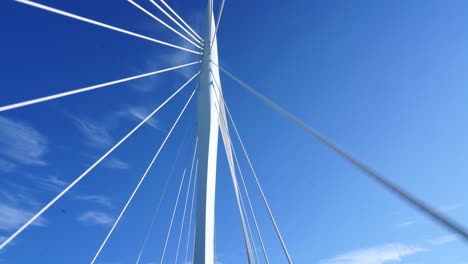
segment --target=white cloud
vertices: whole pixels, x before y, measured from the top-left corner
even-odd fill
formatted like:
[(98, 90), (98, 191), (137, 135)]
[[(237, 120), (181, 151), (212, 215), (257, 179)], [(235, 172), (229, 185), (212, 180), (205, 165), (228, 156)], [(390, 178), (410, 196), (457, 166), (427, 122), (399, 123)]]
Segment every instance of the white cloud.
[(117, 158), (107, 158), (109, 159), (105, 159), (102, 165), (107, 168), (114, 169), (124, 170), (130, 168), (130, 165), (127, 163)]
[[(141, 121), (145, 119), (150, 113), (150, 111), (142, 107), (132, 107), (128, 109), (128, 112), (130, 116)], [(155, 119), (157, 118), (151, 117), (147, 122), (147, 124), (156, 129), (164, 132), (166, 131), (160, 127), (162, 126), (159, 125), (159, 120)]]
[(115, 219), (108, 214), (104, 212), (94, 211), (89, 211), (79, 215), (81, 216), (77, 219), (81, 222), (92, 225), (107, 225), (111, 224), (114, 220)]
[[(166, 53), (149, 56), (143, 67), (138, 68), (136, 72), (143, 73), (151, 72), (165, 68), (178, 66), (200, 60), (200, 55), (193, 54), (189, 52), (177, 50), (173, 50)], [(167, 72), (137, 80), (130, 82), (128, 85), (138, 91), (147, 93), (155, 91), (160, 88), (168, 88), (166, 87), (161, 87), (161, 83), (167, 85), (167, 82), (162, 81), (167, 75), (172, 73)], [(193, 75), (199, 70), (199, 64), (195, 64), (186, 67), (174, 70), (176, 74), (186, 80)], [(175, 44), (189, 49), (198, 50), (195, 46), (180, 38)]]
[[(0, 230), (8, 231), (17, 229), (31, 218), (34, 214), (34, 213), (26, 209), (10, 205), (4, 203), (0, 203)], [(44, 218), (40, 217), (32, 223), (32, 225), (39, 226), (45, 226), (46, 222)]]
[(0, 203), (4, 203), (14, 207), (37, 208), (43, 205), (32, 197), (33, 190), (29, 188), (20, 185), (14, 184), (5, 184), (4, 189), (0, 189)]
[(94, 147), (105, 147), (110, 146), (113, 141), (111, 136), (107, 129), (100, 125), (94, 123), (88, 120), (76, 117), (73, 117), (75, 124), (79, 130), (87, 139), (88, 144)]
[[(31, 189), (21, 186), (13, 184), (8, 184), (8, 188), (5, 187), (4, 189), (0, 189), (0, 230), (8, 231), (17, 229), (31, 218), (38, 210), (42, 203), (40, 203), (31, 196)], [(42, 217), (40, 217), (31, 224), (37, 226), (46, 226), (46, 220)]]
[(49, 176), (40, 180), (40, 185), (46, 190), (52, 191), (55, 192), (59, 192), (63, 190), (68, 184), (67, 182), (63, 181), (57, 177), (55, 176)]
[(113, 206), (113, 205), (110, 198), (104, 196), (96, 195), (78, 195), (74, 197), (76, 200), (85, 201), (91, 201), (96, 203), (100, 205), (105, 207), (112, 208)]
[(35, 129), (24, 123), (19, 122), (0, 116), (0, 154), (10, 160), (10, 163), (3, 162), (3, 169), (7, 168), (12, 169), (11, 161), (13, 162), (25, 165), (46, 165), (46, 162), (42, 159), (47, 150), (47, 141), (45, 137)]
[(429, 240), (428, 241), (431, 245), (438, 246), (442, 245), (458, 240), (459, 238), (457, 235), (453, 234), (451, 235), (447, 235), (439, 237)]
[[(149, 76), (145, 78), (136, 80), (133, 81), (128, 83), (128, 86), (135, 90), (139, 92), (146, 93), (154, 92), (159, 87), (157, 83), (160, 83), (160, 79), (158, 79), (159, 75), (154, 75), (156, 76)], [(138, 74), (141, 74), (151, 72), (160, 69), (162, 69), (162, 67), (153, 66), (151, 67), (146, 67), (140, 70), (138, 70)]]
[[(174, 66), (182, 65), (188, 63), (193, 62), (200, 59), (200, 57), (194, 56), (194, 54), (182, 51), (174, 51), (171, 55), (171, 53), (162, 56), (162, 61), (166, 61), (165, 65)], [(195, 74), (199, 68), (199, 66), (197, 65), (193, 65), (186, 67), (176, 70), (178, 74), (185, 78), (188, 78)], [(188, 45), (187, 48), (191, 48)]]
[(401, 262), (403, 258), (426, 250), (425, 249), (418, 247), (402, 245), (403, 244), (387, 244), (382, 246), (360, 249), (344, 253), (331, 258), (320, 261), (321, 264), (382, 264), (392, 262)]
[(406, 228), (415, 224), (417, 222), (413, 221), (407, 221), (397, 224), (397, 228)]

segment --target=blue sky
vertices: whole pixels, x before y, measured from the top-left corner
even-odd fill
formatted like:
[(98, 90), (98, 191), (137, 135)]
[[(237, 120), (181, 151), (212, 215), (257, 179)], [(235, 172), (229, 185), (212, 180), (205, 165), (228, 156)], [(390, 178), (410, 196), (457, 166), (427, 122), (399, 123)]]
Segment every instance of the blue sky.
[[(467, 164), (468, 150), (467, 102), (468, 36), (466, 32), (468, 3), (464, 1), (297, 1), (293, 3), (265, 1), (227, 0), (218, 36), (220, 62), (222, 66), (290, 111), (389, 178), (466, 226), (468, 222)], [(222, 74), (222, 81), (225, 97), (252, 159), (293, 260), (297, 263), (345, 264), (418, 263), (468, 263), (466, 244), (393, 196), (286, 120), (274, 112)], [(0, 239), (10, 234), (82, 172), (197, 71), (195, 67), (163, 74), (0, 114)], [(52, 14), (10, 1), (1, 1), (0, 8), (2, 74), (0, 106), (194, 61), (198, 56)], [(2, 252), (0, 263), (85, 263), (90, 261), (194, 87), (193, 83), (179, 95)], [(188, 130), (167, 196), (141, 262), (146, 264), (159, 262), (179, 182), (193, 152), (192, 132), (195, 126), (195, 104), (191, 104), (147, 179), (100, 256), (97, 263), (133, 263), (137, 256), (154, 208), (186, 130)], [(45, 4), (179, 45), (191, 46), (125, 1), (74, 1), (40, 0)], [(245, 263), (245, 256), (240, 223), (224, 151), (220, 145), (218, 165), (216, 228), (216, 255), (219, 263)], [(284, 263), (284, 258), (243, 156), (241, 162), (272, 263)], [(206, 5), (205, 1), (166, 1), (200, 33)], [(181, 214), (179, 210), (167, 253), (168, 263), (173, 260)], [(146, 1), (137, 1), (160, 16), (164, 17)], [(238, 142), (234, 141), (239, 157), (241, 152)], [(219, 7), (220, 1), (215, 1), (215, 12)]]

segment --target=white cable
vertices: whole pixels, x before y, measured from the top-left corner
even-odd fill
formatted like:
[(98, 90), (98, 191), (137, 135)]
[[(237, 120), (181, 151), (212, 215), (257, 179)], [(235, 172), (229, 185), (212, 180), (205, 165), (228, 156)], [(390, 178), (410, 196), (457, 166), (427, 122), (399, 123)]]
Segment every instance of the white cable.
[[(195, 243), (193, 240), (192, 247), (192, 264), (193, 264), (193, 262), (195, 255)], [(197, 225), (196, 220), (195, 218), (194, 229), (194, 238), (196, 235), (196, 227)]]
[[(265, 246), (264, 245), (260, 230), (258, 224), (251, 202), (249, 193), (246, 187), (246, 186), (241, 168), (234, 148), (231, 144), (233, 155), (234, 155), (234, 159), (237, 165), (242, 183), (243, 187), (245, 191), (250, 210), (253, 217), (254, 223), (256, 228), (257, 234), (259, 238), (266, 263), (269, 264), (269, 261)], [(210, 69), (210, 72), (213, 77), (214, 82), (217, 89), (215, 89), (215, 93), (217, 94), (217, 98), (219, 98), (223, 101), (221, 105), (225, 107), (232, 122), (232, 118), (230, 114), (229, 109), (226, 102), (225, 101), (223, 94), (222, 94), (218, 83), (214, 77), (213, 73)], [(256, 248), (254, 247), (257, 260), (259, 263), (258, 255), (256, 251)], [(220, 104), (218, 100), (218, 105)], [(224, 122), (226, 122), (227, 123), (225, 119)], [(231, 139), (231, 143), (232, 145), (232, 141)], [(251, 235), (253, 238), (252, 234)]]
[(164, 26), (169, 29), (195, 46), (200, 49), (204, 49), (203, 48), (192, 41), (175, 29), (147, 10), (133, 1), (134, 0), (126, 0), (146, 14), (151, 17), (155, 20), (160, 23)]
[(249, 232), (250, 240), (249, 242), (251, 243), (250, 247), (253, 248), (253, 252), (256, 258), (252, 260), (257, 260), (252, 262), (255, 264), (256, 263), (260, 263), (256, 247), (255, 242), (255, 241), (251, 228), (249, 219), (242, 196), (242, 194), (239, 196), (241, 197), (241, 201), (242, 209), (244, 213), (246, 221), (248, 232)]
[(240, 192), (237, 179), (235, 175), (231, 171), (231, 176), (236, 197), (238, 207), (241, 220), (243, 229), (244, 237), (245, 242), (247, 251), (248, 263), (251, 264), (254, 262), (250, 245), (250, 241), (247, 229), (247, 225), (246, 223), (244, 214), (242, 210), (242, 204), (241, 199)]
[(188, 198), (189, 198), (191, 184), (192, 180), (194, 165), (195, 161), (196, 153), (198, 142), (198, 137), (195, 146), (194, 153), (191, 166), (190, 172), (189, 181), (187, 189), (186, 197), (185, 198), (184, 207), (182, 215), (181, 227), (180, 229), (178, 242), (177, 246), (176, 255), (174, 263), (176, 264), (178, 259), (179, 252), (182, 235), (184, 225), (186, 210), (188, 202)]
[(229, 117), (233, 126), (235, 132), (248, 162), (256, 183), (268, 212), (271, 220), (273, 224), (277, 235), (279, 239), (282, 246), (284, 252), (288, 260), (288, 263), (292, 264), (293, 263), (285, 244), (274, 217), (268, 203), (265, 195), (259, 181), (255, 171), (246, 150), (233, 119), (226, 104), (226, 109)]
[[(241, 170), (239, 162), (234, 148), (233, 147), (233, 152), (234, 156), (240, 175), (241, 180), (247, 199), (249, 206), (254, 222), (257, 233), (262, 249), (265, 259), (266, 263), (269, 264), (269, 261), (265, 246), (263, 242), (263, 240), (261, 234), (253, 207), (251, 202), (249, 193), (247, 189), (246, 184), (244, 180), (243, 174)], [(258, 254), (257, 256), (257, 261), (258, 259)]]
[(171, 179), (173, 175), (173, 171), (178, 160), (180, 155), (181, 150), (185, 141), (188, 129), (188, 127), (187, 127), (185, 132), (184, 133), (183, 139), (180, 143), (178, 147), (176, 155), (171, 167), (169, 174), (164, 185), (164, 187), (156, 207), (155, 208), (150, 225), (149, 226), (146, 233), (145, 238), (141, 247), (136, 261), (135, 264), (139, 264), (144, 250), (150, 235), (152, 229), (159, 211), (161, 205), (163, 201), (168, 187)]
[(129, 137), (139, 128), (144, 124), (168, 102), (176, 95), (192, 80), (200, 73), (198, 72), (188, 81), (183, 85), (173, 94), (157, 108), (150, 114), (144, 119), (132, 130), (116, 144), (94, 163), (85, 171), (54, 198), (24, 224), (0, 245), (0, 250), (6, 246), (26, 228), (30, 225), (39, 217), (59, 199), (81, 180), (93, 169), (109, 155)]
[[(285, 244), (278, 227), (275, 220), (265, 196), (262, 189), (257, 176), (250, 161), (250, 159), (243, 144), (243, 143), (242, 139), (241, 139), (236, 126), (231, 115), (227, 106), (226, 102), (224, 100), (224, 105), (226, 109), (238, 139), (241, 145), (250, 167), (256, 181), (258, 187), (263, 199), (265, 205), (269, 213), (270, 218), (273, 224), (278, 237), (282, 246), (284, 252), (287, 258), (289, 263), (292, 264), (292, 261), (290, 257)], [(218, 68), (222, 69), (220, 67), (213, 62), (211, 63), (215, 64)], [(213, 74), (212, 71), (211, 74)]]
[(58, 14), (78, 20), (92, 24), (109, 29), (129, 35), (150, 41), (163, 45), (171, 47), (189, 52), (196, 54), (201, 54), (201, 52), (196, 51), (172, 44), (159, 40), (152, 38), (136, 33), (123, 29), (90, 19), (80, 16), (51, 7), (37, 3), (27, 0), (13, 0), (15, 1), (44, 10), (54, 13)]
[[(218, 100), (224, 100), (222, 95), (221, 90), (214, 76), (212, 71), (210, 69), (210, 72), (213, 77), (214, 82), (216, 86), (214, 90), (216, 95), (216, 99), (221, 113), (219, 116), (221, 117), (220, 123), (222, 128), (221, 129), (226, 131), (227, 136), (229, 139), (228, 141), (230, 145), (231, 151), (234, 155), (234, 160), (237, 165), (238, 170), (240, 174), (243, 183), (242, 171), (238, 161), (236, 155), (232, 142), (232, 140), (228, 132), (227, 126), (227, 122), (225, 118), (225, 113), (223, 107), (224, 105)], [(240, 202), (244, 216), (245, 216), (245, 220), (247, 227), (248, 233), (250, 236), (251, 240), (250, 242), (250, 238), (248, 242), (251, 249), (252, 247), (256, 257), (257, 262), (253, 261), (256, 259), (249, 260), (249, 262), (260, 263), (257, 251), (255, 245), (255, 241), (254, 237), (252, 233), (248, 215), (245, 209), (245, 206), (240, 189), (239, 190), (240, 198)], [(249, 205), (251, 200), (247, 197), (249, 201)], [(226, 139), (224, 142), (226, 145)], [(245, 190), (245, 183), (244, 188)], [(258, 233), (258, 228), (257, 231)]]
[(177, 212), (178, 204), (179, 200), (181, 191), (183, 184), (186, 172), (186, 169), (184, 169), (182, 177), (177, 195), (176, 200), (169, 227), (167, 235), (161, 258), (160, 263), (163, 264), (164, 259), (167, 247), (168, 242), (169, 240), (172, 227), (175, 216), (176, 210)]
[(178, 69), (189, 66), (195, 64), (200, 63), (200, 61), (194, 62), (178, 66), (155, 71), (139, 75), (108, 82), (86, 87), (81, 88), (74, 90), (56, 94), (38, 98), (8, 105), (0, 107), (0, 112), (6, 111), (17, 108), (39, 103), (64, 97), (75, 94), (77, 94), (117, 84), (133, 80), (173, 70)]
[(203, 45), (201, 41), (202, 41), (201, 37), (199, 40), (194, 34), (190, 32), (183, 26), (172, 16), (158, 4), (153, 0), (150, 0), (150, 2), (154, 5), (163, 13), (177, 25), (185, 32), (196, 41), (201, 45)]
[(246, 243), (246, 248), (248, 259), (249, 264), (253, 263), (253, 259), (252, 252), (250, 246), (250, 241), (248, 233), (244, 213), (243, 215), (241, 200), (240, 191), (235, 171), (233, 159), (232, 155), (230, 137), (225, 122), (220, 122), (220, 127), (228, 162), (231, 174), (232, 181), (235, 193), (240, 216), (243, 230), (245, 245)]
[(163, 142), (150, 163), (142, 177), (125, 205), (109, 232), (95, 255), (91, 263), (92, 264), (94, 263), (113, 232), (118, 223), (136, 194), (147, 175), (155, 161), (159, 155), (180, 119), (187, 107), (196, 91), (195, 89), (191, 95), (187, 102), (174, 123), (171, 128)]
[[(208, 36), (206, 37), (210, 38), (207, 40), (211, 40), (212, 25), (213, 15), (213, 0), (208, 0), (208, 13), (209, 11), (208, 18)], [(210, 43), (210, 50), (212, 46)]]
[(220, 22), (224, 7), (225, 1), (226, 0), (222, 0), (221, 6), (220, 9), (220, 13), (219, 13), (216, 25), (214, 34), (212, 39), (211, 44), (210, 51), (211, 49), (212, 48), (215, 37), (216, 37)]
[(194, 204), (196, 189), (197, 178), (198, 168), (198, 159), (196, 164), (195, 171), (195, 176), (194, 183), (192, 189), (191, 205), (190, 208), (188, 230), (187, 235), (186, 254), (185, 252), (184, 264), (188, 262), (187, 261), (189, 246), (190, 240), (191, 228), (193, 213)]
[[(232, 155), (232, 143), (229, 134), (226, 121), (223, 117), (225, 114), (223, 110), (224, 109), (220, 103), (218, 98), (220, 97), (217, 93), (216, 89), (214, 89), (216, 96), (216, 100), (219, 107), (220, 111), (221, 120), (218, 119), (220, 126), (221, 133), (229, 166), (234, 189), (235, 189), (236, 199), (238, 207), (242, 225), (244, 238), (247, 254), (249, 264), (254, 263), (254, 260), (252, 254), (247, 226), (242, 208), (242, 199), (238, 185), (237, 177), (235, 172), (233, 156)], [(212, 71), (210, 70), (212, 76), (214, 81), (215, 79)], [(220, 94), (222, 92), (219, 90)]]
[(194, 35), (202, 41), (203, 41), (203, 38), (200, 37), (186, 22), (171, 8), (164, 0), (160, 0), (172, 13), (173, 14), (190, 30)]

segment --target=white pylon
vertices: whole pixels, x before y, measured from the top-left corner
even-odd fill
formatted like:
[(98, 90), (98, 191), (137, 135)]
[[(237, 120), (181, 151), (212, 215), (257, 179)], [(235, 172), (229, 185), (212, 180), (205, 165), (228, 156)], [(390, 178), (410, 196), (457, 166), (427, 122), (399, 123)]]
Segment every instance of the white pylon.
[(248, 257), (248, 264), (252, 263), (252, 255), (244, 217), (241, 207), (241, 199), (234, 167), (233, 153), (231, 147), (232, 143), (228, 131), (218, 67), (213, 65), (218, 65), (218, 56), (216, 32), (216, 28), (212, 11), (212, 1), (208, 0), (209, 4), (207, 16), (207, 32), (205, 36), (204, 49), (201, 68), (198, 101), (198, 170), (196, 224), (194, 244), (194, 264), (211, 264), (215, 262), (214, 241), (215, 211), (216, 169), (219, 127), (220, 128), (233, 182), (241, 220), (243, 228), (245, 244)]
[(215, 35), (215, 25), (211, 5), (211, 0), (208, 8), (206, 30), (204, 37), (204, 49), (203, 53), (200, 77), (200, 82), (198, 94), (198, 107), (197, 111), (198, 127), (198, 171), (197, 196), (196, 225), (194, 243), (194, 264), (210, 264), (214, 263), (214, 239), (215, 209), (216, 171), (219, 125), (219, 108), (216, 90), (213, 81), (215, 81), (220, 85), (218, 68), (213, 66), (210, 61), (218, 63), (217, 39)]

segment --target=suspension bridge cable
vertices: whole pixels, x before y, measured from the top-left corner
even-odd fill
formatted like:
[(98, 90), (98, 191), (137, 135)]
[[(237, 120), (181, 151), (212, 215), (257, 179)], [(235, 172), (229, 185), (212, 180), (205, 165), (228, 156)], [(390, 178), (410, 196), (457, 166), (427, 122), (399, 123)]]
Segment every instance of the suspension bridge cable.
[[(269, 261), (265, 248), (261, 234), (251, 202), (249, 193), (246, 186), (241, 168), (231, 139), (231, 144), (232, 150), (237, 167), (240, 174), (241, 179), (243, 187), (244, 188), (249, 205), (250, 210), (253, 217), (254, 223), (256, 228), (257, 234), (261, 243), (262, 248), (265, 259), (267, 264), (269, 263)], [(222, 100), (221, 107), (223, 108), (222, 110), (224, 113), (224, 107), (228, 112), (232, 122), (232, 119), (228, 107), (220, 88), (220, 87), (211, 69), (210, 68), (210, 72), (213, 78), (216, 89), (214, 89), (215, 92), (217, 96), (217, 101), (219, 106), (220, 103), (218, 99)], [(223, 122), (225, 122), (227, 127), (227, 121), (223, 118), (226, 116), (225, 113), (222, 116)], [(258, 256), (257, 259), (258, 261)]]
[[(241, 193), (238, 184), (237, 177), (235, 171), (234, 163), (232, 153), (232, 144), (230, 136), (228, 131), (226, 119), (222, 116), (225, 116), (224, 108), (222, 104), (220, 104), (219, 100), (219, 96), (214, 88), (216, 100), (219, 108), (221, 119), (220, 121), (218, 115), (218, 120), (222, 136), (226, 154), (229, 166), (234, 189), (235, 189), (236, 199), (238, 207), (242, 225), (248, 260), (249, 263), (254, 263), (251, 248), (251, 243), (249, 237), (248, 228), (248, 221), (246, 224), (245, 218), (243, 210), (243, 205)], [(214, 81), (217, 85), (216, 79), (212, 71), (210, 69), (210, 73), (212, 76)], [(221, 91), (219, 88), (219, 92), (221, 95)]]
[[(213, 0), (208, 0), (208, 33), (208, 40), (211, 40), (212, 25), (213, 15)], [(210, 42), (210, 44), (210, 51), (211, 53), (211, 48), (212, 46)]]
[[(175, 216), (176, 212), (177, 212), (178, 204), (185, 177), (186, 171), (186, 169), (184, 169), (181, 181), (179, 187), (174, 207), (172, 214), (170, 223), (163, 250), (161, 257), (160, 263), (162, 264), (164, 261), (164, 259), (171, 232)], [(195, 147), (194, 152), (196, 152), (196, 148)], [(190, 187), (189, 185), (187, 189)]]
[[(139, 254), (135, 263), (139, 264), (144, 250), (153, 226), (154, 224), (159, 211), (159, 209), (165, 196), (169, 183), (172, 178), (175, 167), (176, 164), (179, 159), (179, 158), (183, 145), (185, 142), (188, 130), (189, 127), (187, 127), (184, 132), (183, 139), (178, 146), (174, 161), (172, 163), (170, 171), (164, 185), (164, 187), (154, 212), (152, 218), (151, 222), (148, 228), (146, 233), (145, 238), (141, 247)], [(195, 130), (192, 137), (195, 138)]]
[(136, 187), (116, 220), (113, 225), (106, 237), (102, 243), (96, 254), (91, 262), (93, 264), (96, 260), (105, 245), (112, 234), (115, 228), (118, 224), (120, 220), (123, 215), (139, 189), (160, 153), (164, 147), (167, 141), (171, 135), (174, 129), (178, 123), (181, 117), (185, 111), (192, 98), (196, 91), (195, 89), (191, 95), (184, 107), (171, 128), (166, 137), (151, 161)]
[(189, 181), (187, 189), (186, 197), (185, 198), (184, 207), (182, 215), (181, 227), (180, 229), (178, 242), (177, 246), (176, 255), (174, 263), (176, 264), (178, 259), (179, 252), (182, 236), (184, 224), (186, 212), (190, 190), (192, 179), (193, 171), (195, 162), (197, 146), (198, 142), (198, 137), (195, 146), (195, 150), (193, 155), (191, 167), (190, 172)]
[(196, 37), (193, 33), (190, 32), (183, 26), (171, 15), (158, 4), (153, 0), (150, 0), (151, 3), (155, 6), (172, 21), (191, 37), (201, 45), (203, 45), (201, 41), (203, 41), (200, 37), (200, 39)]
[(120, 28), (113, 26), (100, 22), (80, 16), (64, 11), (44, 5), (27, 0), (13, 0), (20, 3), (21, 3), (41, 9), (47, 11), (61, 15), (78, 20), (99, 26), (105, 28), (119, 32), (139, 38), (154, 42), (163, 45), (182, 50), (196, 54), (201, 54), (201, 52), (196, 51), (179, 46), (149, 37), (136, 33)]
[[(175, 16), (191, 31), (199, 40), (204, 41), (203, 38), (198, 35), (182, 18), (163, 0), (160, 0), (167, 9)], [(149, 1), (153, 2), (152, 0)]]
[(195, 174), (194, 183), (192, 189), (191, 205), (190, 208), (188, 230), (187, 235), (187, 239), (185, 256), (184, 261), (183, 263), (187, 263), (188, 253), (190, 240), (191, 228), (193, 213), (194, 204), (195, 198), (196, 188), (198, 172), (198, 159), (196, 165), (195, 170)]
[(244, 214), (242, 210), (242, 206), (241, 195), (234, 166), (231, 147), (232, 145), (230, 139), (229, 133), (226, 125), (227, 125), (225, 121), (220, 122), (220, 128), (224, 144), (226, 154), (230, 170), (233, 185), (235, 193), (240, 216), (243, 230), (244, 240), (246, 247), (248, 262), (250, 264), (254, 262), (250, 245), (250, 241)]
[[(195, 243), (193, 240), (192, 247), (192, 264), (195, 256)], [(196, 232), (196, 227), (197, 225), (196, 220), (195, 218), (194, 229), (194, 238), (195, 240)]]
[(71, 183), (61, 192), (40, 210), (18, 229), (9, 237), (0, 244), (0, 251), (7, 245), (15, 238), (25, 229), (30, 225), (48, 209), (58, 200), (74, 186), (79, 182), (92, 170), (118, 147), (129, 137), (144, 124), (165, 105), (187, 85), (191, 81), (200, 73), (198, 72), (190, 79), (185, 83), (167, 99), (151, 113), (144, 119), (133, 129), (116, 144), (110, 149), (101, 157), (87, 169), (77, 178)]
[[(262, 249), (265, 259), (266, 263), (269, 264), (269, 260), (268, 257), (261, 234), (256, 217), (250, 198), (250, 196), (246, 186), (239, 162), (234, 148), (233, 147), (233, 152), (235, 161), (237, 165), (241, 180), (246, 196), (249, 206), (252, 216), (259, 239)], [(258, 260), (258, 254), (257, 257), (257, 261), (260, 263)]]
[[(251, 243), (250, 247), (253, 248), (253, 252), (255, 256), (253, 263), (260, 263), (257, 251), (254, 237), (251, 229), (250, 222), (247, 212), (245, 208), (245, 204), (241, 193), (240, 198), (241, 196), (241, 201), (242, 209), (244, 213), (246, 221), (248, 232), (249, 232), (250, 240), (249, 242)], [(240, 189), (239, 191), (241, 192)], [(256, 258), (256, 262), (255, 260)]]
[[(250, 244), (250, 241), (247, 229), (247, 225), (246, 223), (244, 214), (242, 210), (242, 204), (240, 191), (235, 173), (231, 171), (231, 176), (235, 193), (238, 207), (242, 225), (247, 252), (248, 262), (250, 264), (254, 263)], [(225, 146), (228, 150), (227, 144), (225, 141)], [(232, 167), (232, 164), (229, 164), (230, 167)], [(234, 170), (234, 167), (229, 169)], [(226, 152), (228, 151), (227, 149)]]
[(212, 38), (210, 50), (211, 50), (211, 49), (213, 45), (214, 40), (217, 35), (217, 33), (219, 26), (220, 22), (224, 7), (225, 1), (226, 0), (222, 0), (222, 1), (221, 5), (220, 10), (217, 21), (215, 28), (215, 30), (214, 34)]
[(196, 64), (200, 63), (202, 61), (197, 61), (190, 63), (186, 64), (168, 68), (147, 73), (117, 80), (99, 84), (81, 88), (75, 90), (69, 91), (47, 96), (25, 101), (8, 105), (2, 106), (0, 108), (0, 112), (6, 111), (14, 109), (43, 102), (60, 98), (93, 90), (113, 85), (133, 80), (170, 71), (182, 68)]
[(138, 183), (118, 217), (114, 223), (108, 234), (102, 243), (96, 254), (91, 262), (93, 264), (96, 260), (117, 225), (131, 202), (139, 189), (160, 153), (164, 147), (167, 141), (171, 135), (174, 129), (178, 123), (181, 117), (185, 111), (191, 100), (196, 91), (194, 90), (174, 123), (165, 138), (152, 160), (148, 166), (145, 172)]
[[(251, 214), (252, 214), (255, 226), (261, 245), (264, 256), (267, 264), (269, 264), (269, 261), (258, 224), (251, 202), (249, 193), (246, 186), (241, 168), (234, 148), (232, 144), (232, 139), (231, 142), (231, 146), (234, 157), (234, 160), (237, 166), (240, 176), (243, 187), (245, 191), (250, 210)], [(220, 107), (225, 107), (228, 111), (227, 106), (218, 83), (215, 78), (213, 72), (210, 70), (212, 76), (216, 87), (214, 90), (217, 96), (217, 102)], [(257, 251), (254, 245), (254, 252), (256, 256), (258, 264), (260, 263)], [(250, 236), (252, 237), (253, 243), (255, 245), (254, 239), (249, 225), (248, 227), (250, 232)], [(224, 118), (225, 114), (221, 116), (224, 122), (227, 124), (227, 122)], [(219, 100), (222, 100), (221, 106)], [(245, 212), (246, 216), (248, 214)], [(247, 222), (249, 221), (247, 218)]]
[[(178, 193), (176, 201), (174, 207), (174, 211), (171, 218), (170, 225), (168, 229), (168, 233), (166, 239), (164, 248), (162, 253), (161, 260), (161, 264), (164, 258), (166, 249), (167, 249), (167, 245), (170, 237), (171, 227), (172, 229), (173, 222), (178, 205), (179, 198), (180, 196), (181, 188), (183, 184), (184, 180), (187, 166), (185, 166), (180, 184)], [(188, 155), (186, 155), (186, 160), (185, 158), (184, 165), (188, 160)], [(198, 145), (198, 139), (197, 137), (196, 145)], [(194, 153), (196, 150), (196, 148), (194, 148)], [(198, 85), (196, 90), (197, 92), (198, 87)]]
[(417, 198), (412, 194), (408, 192), (375, 171), (369, 166), (343, 150), (327, 138), (295, 116), (287, 111), (271, 100), (242, 81), (215, 63), (211, 62), (244, 88), (279, 113), (294, 123), (301, 128), (311, 136), (329, 148), (341, 157), (349, 162), (379, 184), (409, 204), (415, 207), (427, 215), (436, 222), (459, 235), (468, 243), (468, 230), (442, 213), (436, 210), (421, 200)]
[(164, 259), (167, 246), (169, 240), (170, 234), (172, 228), (173, 222), (177, 208), (181, 190), (184, 182), (186, 171), (186, 169), (184, 169), (178, 192), (171, 219), (168, 231), (166, 238), (165, 243), (162, 254), (160, 262), (162, 264)]
[[(232, 124), (237, 137), (240, 143), (249, 165), (261, 195), (266, 208), (269, 214), (270, 219), (272, 222), (279, 240), (282, 246), (283, 251), (288, 260), (288, 263), (292, 264), (293, 263), (286, 246), (277, 224), (264, 193), (257, 176), (246, 150), (242, 140), (230, 112), (226, 102), (223, 97), (222, 97), (224, 104), (225, 107), (229, 117)], [(218, 67), (220, 67), (213, 62), (211, 63), (215, 64)]]
[(153, 14), (132, 0), (126, 0), (134, 6), (139, 9), (158, 22), (181, 37), (183, 38), (190, 43), (200, 49), (204, 49), (203, 48), (189, 39), (184, 35), (169, 25)]

